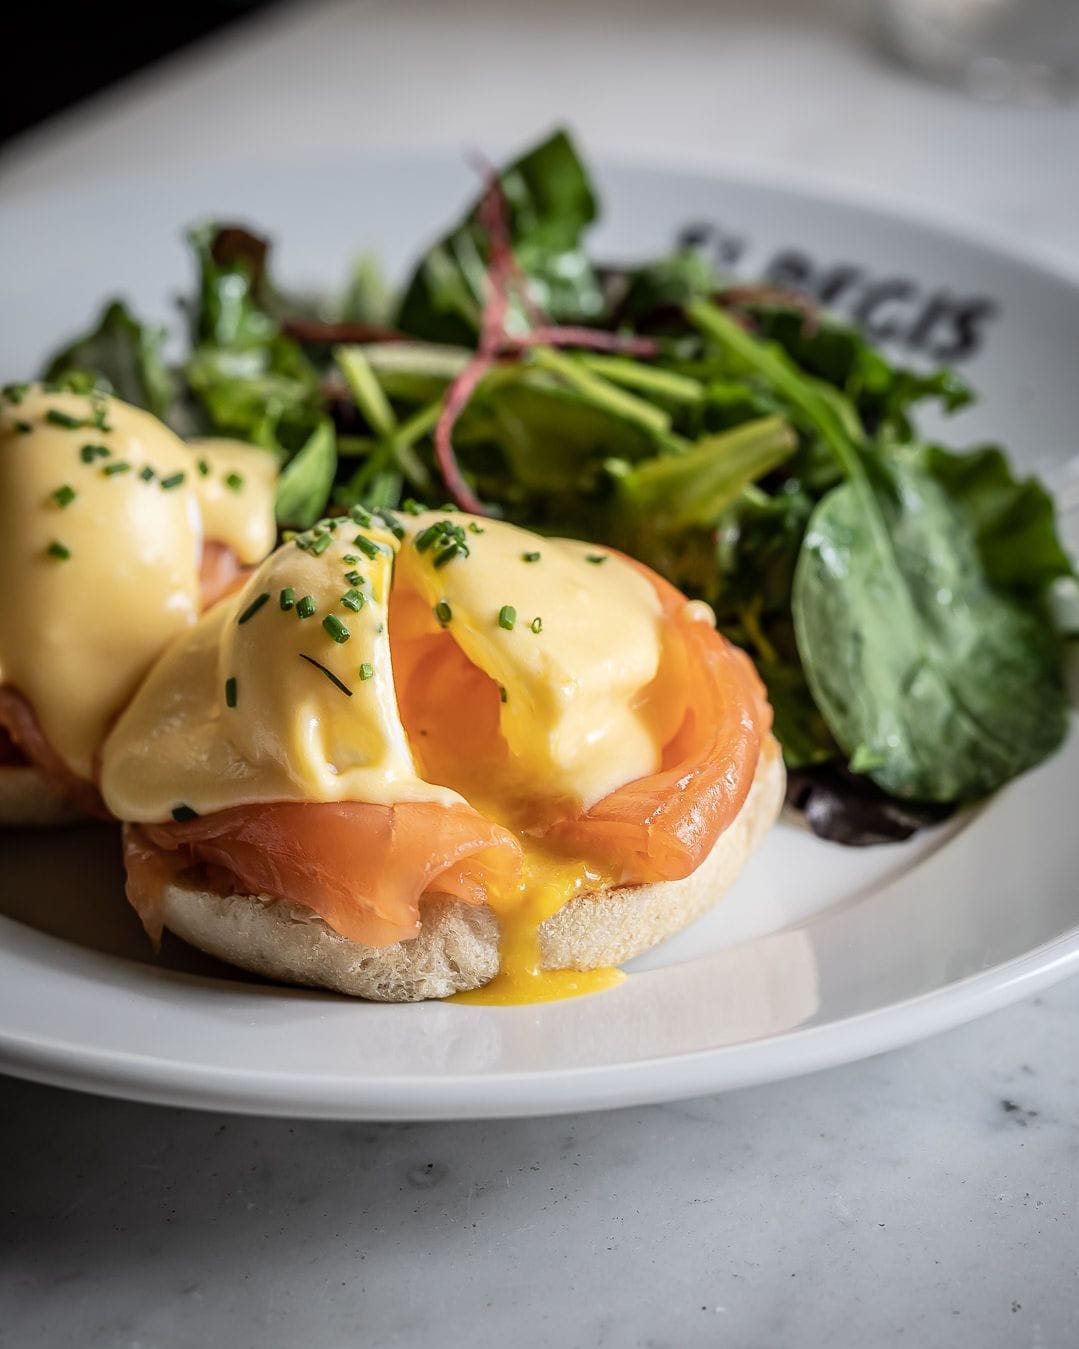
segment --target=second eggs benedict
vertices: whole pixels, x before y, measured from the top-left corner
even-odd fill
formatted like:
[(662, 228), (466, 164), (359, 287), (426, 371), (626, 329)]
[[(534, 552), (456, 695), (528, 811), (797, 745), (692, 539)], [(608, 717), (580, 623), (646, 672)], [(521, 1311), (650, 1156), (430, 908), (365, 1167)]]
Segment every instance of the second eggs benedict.
[(104, 811), (96, 786), (96, 760), (108, 729), (162, 649), (272, 548), (275, 537), (273, 502), (276, 471), (273, 457), (258, 448), (227, 441), (187, 445), (151, 414), (104, 395), (80, 394), (27, 385), (6, 387), (0, 396), (0, 561), (8, 596), (0, 611), (0, 823), (42, 823)]
[(104, 749), (101, 784), (109, 810), (124, 821), (129, 896), (154, 938), (167, 928), (215, 955), (272, 977), (395, 1002), (465, 992), (488, 1001), (533, 1001), (603, 988), (619, 978), (613, 967), (685, 925), (728, 886), (779, 810), (784, 776), (762, 688), (748, 660), (714, 631), (708, 612), (626, 557), (452, 512), (373, 516), (358, 507), (352, 517), (325, 521), (270, 556), (238, 591), (170, 646), (119, 720)]

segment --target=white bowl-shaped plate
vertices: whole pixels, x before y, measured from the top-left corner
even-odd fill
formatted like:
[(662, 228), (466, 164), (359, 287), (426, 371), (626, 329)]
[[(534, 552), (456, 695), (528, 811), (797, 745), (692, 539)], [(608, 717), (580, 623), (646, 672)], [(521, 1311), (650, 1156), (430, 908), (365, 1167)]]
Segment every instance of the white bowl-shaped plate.
[[(123, 902), (117, 836), (104, 826), (0, 838), (0, 1068), (39, 1080), (139, 1099), (262, 1113), (366, 1119), (458, 1118), (552, 1113), (682, 1097), (790, 1076), (896, 1047), (999, 1007), (1079, 969), (1079, 832), (1073, 823), (1079, 738), (1057, 757), (976, 812), (903, 846), (854, 851), (820, 842), (791, 822), (778, 826), (731, 893), (709, 916), (630, 967), (632, 977), (610, 993), (561, 1003), (502, 1009), (439, 1004), (380, 1006), (254, 982), (172, 942), (155, 959)], [(1058, 473), (1074, 453), (1079, 416), (1079, 286), (1063, 271), (944, 227), (778, 185), (611, 166), (600, 177), (606, 210), (600, 249), (611, 258), (632, 259), (665, 249), (687, 226), (739, 275), (807, 279), (840, 311), (869, 324), (897, 356), (915, 363), (953, 359), (981, 393), (979, 405), (951, 422), (952, 441), (1001, 440), (1023, 466)], [(208, 216), (249, 219), (278, 237), (277, 272), (291, 285), (338, 283), (357, 250), (375, 250), (395, 274), (476, 186), (463, 166), (443, 158), (365, 157), (352, 162), (241, 165), (232, 170), (99, 183), (93, 190), (28, 199), (0, 212), (0, 255), (10, 261), (0, 286), (0, 377), (25, 377), (55, 341), (80, 327), (108, 293), (120, 292), (161, 320), (191, 279), (180, 228)]]

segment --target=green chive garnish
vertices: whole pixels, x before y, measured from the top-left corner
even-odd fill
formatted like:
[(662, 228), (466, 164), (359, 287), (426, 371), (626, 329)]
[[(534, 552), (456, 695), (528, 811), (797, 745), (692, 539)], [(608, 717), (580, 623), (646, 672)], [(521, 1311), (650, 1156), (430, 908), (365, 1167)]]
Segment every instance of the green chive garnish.
[(242, 475), (236, 472), (231, 472), (225, 476), (225, 484), (231, 491), (236, 492), (241, 491), (244, 485), (244, 479)]
[(152, 481), (156, 475), (155, 476), (155, 471), (151, 466), (147, 465), (140, 470), (139, 475), (140, 479), (146, 482)]
[(306, 550), (316, 556), (321, 556), (333, 542), (333, 535), (327, 531), (316, 535), (308, 545)]
[(404, 540), (406, 532), (404, 528), (397, 519), (393, 512), (385, 508), (382, 508), (377, 511), (378, 516), (393, 536), (399, 541)]
[(106, 407), (102, 405), (94, 408), (89, 423), (93, 428), (107, 433), (112, 430), (111, 426), (107, 421)]
[(185, 480), (186, 474), (182, 471), (178, 471), (160, 480), (160, 487), (164, 490), (171, 490), (181, 485)]
[(433, 611), (440, 625), (444, 628), (452, 621), (452, 610), (450, 605), (445, 601), (441, 599), (434, 607)]
[(607, 559), (607, 555), (597, 554), (586, 554), (586, 560), (590, 563), (598, 565), (604, 563)]
[(353, 691), (346, 686), (333, 672), (316, 660), (308, 656), (303, 653), (299, 653), (301, 658), (319, 670), (341, 691), (351, 698)]
[(58, 540), (53, 540), (48, 546), (46, 551), (49, 556), (57, 560), (68, 560), (71, 556), (71, 550)]
[(515, 627), (517, 616), (516, 609), (510, 605), (504, 605), (500, 610), (498, 616), (498, 625), (502, 628), (508, 631), (512, 631)]
[(296, 604), (296, 612), (298, 617), (302, 619), (306, 619), (314, 615), (316, 611), (316, 603), (312, 595), (308, 594), (301, 598)]
[(234, 677), (229, 677), (225, 682), (225, 700), (228, 708), (235, 708), (237, 704), (237, 679)]
[(357, 571), (351, 570), (345, 574), (344, 579), (349, 582), (351, 586), (359, 586), (363, 584), (363, 576)]
[(363, 607), (365, 602), (365, 598), (361, 592), (354, 588), (350, 588), (345, 594), (341, 596), (341, 603), (347, 608), (355, 612), (359, 612)]
[(359, 668), (359, 676), (362, 681), (366, 681), (374, 677), (374, 668), (369, 662), (363, 662)]
[(350, 518), (356, 523), (365, 527), (370, 527), (373, 523), (373, 517), (371, 513), (367, 508), (360, 504), (354, 504), (349, 511)]
[(438, 525), (432, 524), (420, 532), (415, 538), (414, 543), (417, 551), (421, 553), (425, 552), (432, 544), (441, 532)]
[(468, 525), (469, 531), (477, 535), (481, 535), (486, 532), (484, 528), (474, 521), (470, 521)]
[(242, 625), (249, 621), (261, 608), (270, 598), (269, 592), (263, 592), (253, 600), (245, 610), (241, 614), (238, 619), (238, 625)]
[(372, 559), (376, 558), (382, 551), (377, 543), (360, 534), (355, 537), (352, 542), (367, 558)]
[(84, 420), (54, 408), (49, 408), (45, 415), (45, 420), (51, 424), (66, 429), (78, 429), (88, 424)]
[(9, 383), (3, 387), (2, 393), (4, 398), (13, 405), (18, 405), (29, 390), (29, 384), (25, 383)]
[(172, 809), (172, 818), (178, 822), (185, 822), (199, 817), (199, 813), (191, 807), (185, 804), (180, 804)]
[(356, 564), (360, 560), (358, 555), (350, 553), (343, 554), (343, 562), (350, 564)]
[(505, 705), (508, 701), (508, 694), (505, 686), (500, 684), (499, 689), (500, 701)]
[(22, 420), (17, 420), (14, 424), (17, 432), (21, 434), (29, 434), (33, 429), (32, 423)]
[(291, 587), (287, 587), (281, 590), (279, 598), (280, 610), (287, 611), (293, 608), (296, 602), (294, 589)]
[(536, 634), (540, 633), (542, 630), (542, 618), (537, 617), (532, 620), (530, 625), (531, 631)]
[(527, 563), (533, 563), (539, 561), (541, 556), (540, 552), (535, 551), (533, 552), (526, 552), (521, 555), (523, 561)]
[(70, 485), (64, 484), (51, 493), (51, 500), (61, 509), (66, 508), (70, 503), (76, 499), (77, 493)]
[(413, 498), (407, 498), (402, 504), (402, 509), (408, 514), (412, 516), (416, 516), (422, 513), (427, 509), (424, 505)]
[(343, 644), (349, 640), (351, 635), (347, 625), (336, 616), (331, 614), (324, 617), (322, 621), (323, 628), (336, 643)]
[(205, 477), (210, 475), (210, 463), (204, 458), (199, 458), (196, 465), (199, 475)]
[(104, 445), (96, 444), (84, 444), (80, 450), (80, 458), (83, 463), (91, 463), (97, 458), (105, 458), (110, 457), (111, 453), (110, 449)]
[(130, 471), (131, 465), (125, 461), (115, 461), (104, 466), (102, 471), (105, 476), (113, 476)]

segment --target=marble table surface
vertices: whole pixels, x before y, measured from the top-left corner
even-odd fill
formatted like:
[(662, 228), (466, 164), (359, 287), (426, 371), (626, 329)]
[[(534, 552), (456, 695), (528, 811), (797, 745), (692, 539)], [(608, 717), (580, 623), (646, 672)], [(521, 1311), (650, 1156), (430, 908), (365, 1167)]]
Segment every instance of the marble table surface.
[[(0, 1078), (0, 1345), (20, 1349), (149, 1349), (485, 1346), (744, 1346), (748, 1349), (858, 1349), (891, 1344), (1069, 1349), (1079, 1342), (1079, 980), (914, 1049), (793, 1082), (682, 1104), (584, 1116), (484, 1124), (366, 1125), (265, 1121), (108, 1102)], [(12, 144), (0, 156), (0, 199), (166, 162), (174, 166), (368, 145), (513, 144), (556, 120), (571, 120), (592, 151), (798, 177), (981, 223), (1060, 252), (1079, 253), (1079, 110), (983, 105), (889, 67), (876, 53), (859, 0), (589, 0), (409, 0), (286, 6), (151, 71)]]

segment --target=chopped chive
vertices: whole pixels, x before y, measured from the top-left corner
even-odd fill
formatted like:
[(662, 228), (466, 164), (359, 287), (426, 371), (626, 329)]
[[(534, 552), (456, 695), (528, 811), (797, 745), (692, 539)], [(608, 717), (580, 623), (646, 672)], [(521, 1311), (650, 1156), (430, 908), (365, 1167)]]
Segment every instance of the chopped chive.
[(352, 541), (355, 547), (359, 548), (362, 553), (370, 559), (376, 558), (382, 551), (378, 544), (359, 533)]
[(508, 694), (505, 686), (500, 684), (499, 687), (499, 694), (501, 703), (506, 704), (508, 701)]
[(445, 566), (457, 556), (468, 556), (468, 548), (456, 542), (455, 542), (438, 552), (434, 560), (434, 567), (441, 568)]
[(69, 548), (58, 540), (53, 540), (48, 546), (46, 551), (49, 556), (57, 560), (68, 560), (71, 556), (71, 552)]
[(186, 474), (182, 471), (178, 471), (160, 480), (160, 486), (162, 490), (171, 490), (182, 485), (185, 480)]
[(586, 554), (586, 560), (590, 563), (597, 565), (604, 563), (607, 559), (607, 555), (601, 554)]
[(335, 615), (331, 614), (325, 616), (322, 621), (322, 627), (336, 643), (343, 644), (350, 640), (351, 634), (346, 624)]
[(244, 483), (244, 479), (242, 475), (236, 472), (231, 472), (225, 476), (225, 484), (232, 492), (239, 492), (243, 489)]
[(295, 592), (292, 587), (287, 587), (281, 590), (279, 598), (280, 610), (287, 611), (293, 608), (296, 602)]
[(434, 607), (433, 612), (442, 627), (444, 628), (452, 621), (452, 610), (450, 605), (446, 601), (440, 600)]
[(417, 516), (425, 512), (427, 508), (424, 505), (413, 498), (407, 498), (402, 504), (402, 510), (406, 513), (412, 516)]
[(439, 535), (440, 531), (437, 525), (432, 524), (424, 529), (415, 537), (414, 542), (416, 550), (421, 553), (425, 552), (432, 544)]
[(146, 482), (152, 481), (156, 475), (154, 470), (151, 466), (147, 465), (140, 470), (139, 475), (140, 479)]
[(314, 615), (316, 611), (316, 603), (312, 595), (307, 594), (296, 603), (296, 612), (298, 617), (302, 619), (306, 619)]
[(299, 653), (301, 658), (319, 670), (341, 691), (351, 698), (353, 691), (346, 686), (333, 672), (316, 660), (303, 653)]
[(34, 428), (30, 422), (22, 420), (18, 420), (14, 423), (16, 431), (20, 434), (30, 434)]
[(30, 387), (28, 383), (9, 383), (4, 386), (2, 390), (3, 397), (9, 402), (14, 405), (18, 405), (24, 398)]
[(199, 458), (196, 465), (199, 475), (203, 477), (209, 476), (211, 470), (209, 462), (204, 458)]
[(111, 456), (111, 452), (109, 448), (103, 445), (87, 443), (83, 445), (80, 450), (80, 458), (83, 463), (91, 463), (97, 458), (106, 458)]
[(363, 662), (359, 668), (359, 676), (362, 681), (366, 681), (374, 677), (374, 668), (369, 662)]
[(347, 608), (355, 612), (359, 612), (363, 607), (365, 602), (365, 598), (361, 592), (354, 588), (352, 588), (342, 595), (340, 602)]
[(316, 556), (321, 556), (333, 542), (333, 536), (328, 531), (315, 536), (306, 550)]
[(537, 634), (541, 632), (543, 626), (541, 617), (535, 617), (530, 624), (530, 628), (533, 633)]
[(521, 555), (522, 561), (529, 563), (533, 563), (539, 561), (541, 556), (540, 552), (536, 551), (531, 552), (526, 552)]
[(236, 677), (229, 677), (225, 682), (225, 700), (228, 708), (235, 708), (237, 704), (237, 681)]
[(103, 404), (93, 410), (89, 423), (93, 428), (108, 433), (113, 429), (107, 420), (107, 410)]
[(437, 508), (444, 513), (457, 513), (459, 509), (455, 503), (448, 502)]
[(363, 584), (363, 576), (357, 571), (351, 570), (345, 574), (344, 578), (352, 586), (359, 586)]
[(343, 555), (343, 561), (350, 564), (355, 564), (359, 562), (359, 555), (351, 553), (347, 553)]
[(504, 605), (500, 610), (498, 616), (498, 626), (508, 631), (512, 631), (515, 627), (517, 616), (516, 609), (510, 605)]
[(349, 516), (356, 523), (365, 527), (370, 527), (373, 523), (373, 517), (371, 512), (367, 508), (360, 504), (353, 504), (349, 510)]
[(126, 461), (115, 461), (104, 466), (102, 471), (105, 476), (113, 476), (130, 471), (131, 465)]
[(238, 625), (242, 625), (249, 621), (261, 608), (270, 598), (269, 592), (263, 592), (252, 601), (238, 618)]
[(468, 525), (469, 531), (477, 535), (482, 535), (486, 530), (476, 522), (471, 520)]
[(76, 491), (69, 484), (64, 484), (53, 491), (50, 495), (52, 501), (61, 509), (65, 508), (75, 500), (77, 495)]
[(89, 424), (84, 420), (54, 408), (49, 408), (45, 415), (45, 420), (51, 424), (66, 429), (79, 429)]
[(171, 813), (174, 821), (180, 822), (184, 822), (199, 818), (199, 813), (187, 804), (180, 804), (172, 809)]

